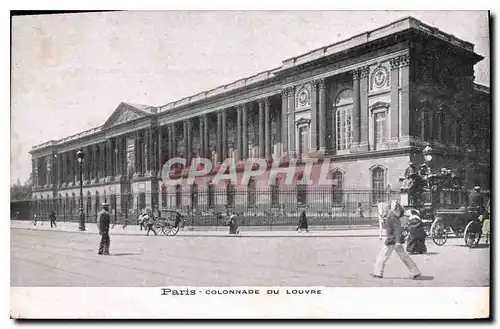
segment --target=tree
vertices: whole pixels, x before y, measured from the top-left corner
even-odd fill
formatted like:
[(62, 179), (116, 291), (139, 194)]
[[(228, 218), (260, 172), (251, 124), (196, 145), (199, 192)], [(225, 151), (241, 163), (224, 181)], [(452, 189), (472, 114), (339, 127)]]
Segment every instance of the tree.
[(20, 183), (19, 179), (18, 178), (17, 182), (10, 187), (11, 200), (24, 200), (31, 199), (32, 189), (32, 184), (31, 177), (23, 184)]

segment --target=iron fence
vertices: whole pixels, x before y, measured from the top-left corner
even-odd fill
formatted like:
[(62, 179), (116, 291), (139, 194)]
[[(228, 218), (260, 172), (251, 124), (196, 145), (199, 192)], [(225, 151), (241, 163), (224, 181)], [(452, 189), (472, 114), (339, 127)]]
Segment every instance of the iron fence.
[[(103, 202), (109, 203), (112, 222), (118, 224), (136, 224), (141, 211), (146, 208), (155, 209), (174, 209), (184, 215), (186, 226), (225, 226), (224, 213), (235, 211), (239, 216), (239, 226), (287, 226), (296, 225), (300, 214), (305, 211), (310, 225), (319, 225), (324, 226), (345, 224), (349, 225), (375, 223), (378, 218), (377, 202), (402, 199), (399, 191), (385, 190), (338, 190), (323, 188), (297, 187), (288, 189), (278, 188), (272, 186), (267, 189), (253, 189), (227, 188), (223, 189), (209, 188), (201, 189), (190, 187), (186, 189), (176, 189), (170, 193), (164, 190), (157, 194), (146, 193), (100, 196), (84, 196), (83, 205), (86, 221), (90, 223), (97, 221)], [(18, 201), (11, 201), (11, 220), (32, 220), (35, 214), (38, 220), (48, 220), (51, 211), (55, 212), (57, 220), (63, 222), (79, 222), (80, 197), (75, 196), (68, 198), (41, 199)], [(441, 194), (443, 205), (465, 204), (468, 199), (466, 193), (457, 196), (446, 192)], [(486, 201), (489, 195), (486, 191), (484, 197)]]

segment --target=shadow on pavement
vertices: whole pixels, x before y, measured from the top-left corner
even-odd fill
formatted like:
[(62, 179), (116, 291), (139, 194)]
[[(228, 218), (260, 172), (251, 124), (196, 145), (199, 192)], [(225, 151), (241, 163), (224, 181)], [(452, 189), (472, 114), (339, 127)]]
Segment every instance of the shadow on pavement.
[(110, 256), (121, 256), (136, 255), (142, 255), (142, 253), (110, 253)]
[(473, 247), (469, 247), (466, 245), (459, 245), (459, 247), (464, 247), (472, 249), (485, 249), (490, 248), (490, 244), (481, 243)]
[(430, 281), (434, 279), (434, 277), (432, 276), (425, 275), (421, 275), (421, 276), (415, 279), (411, 277), (385, 277), (384, 275), (384, 279), (406, 279), (418, 281)]

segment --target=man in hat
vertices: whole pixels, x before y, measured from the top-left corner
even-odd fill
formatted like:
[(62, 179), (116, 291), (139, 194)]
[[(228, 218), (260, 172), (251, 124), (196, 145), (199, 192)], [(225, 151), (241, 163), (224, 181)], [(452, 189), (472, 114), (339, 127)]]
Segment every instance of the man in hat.
[(484, 213), (484, 204), (483, 199), (480, 192), (480, 188), (479, 186), (475, 186), (469, 197), (469, 208), (471, 211), (476, 213), (478, 217)]
[(110, 221), (109, 206), (106, 202), (102, 206), (102, 210), (99, 214), (99, 234), (101, 235), (101, 239), (98, 254), (103, 255), (109, 255), (110, 240), (109, 233)]
[(400, 218), (404, 215), (404, 209), (397, 201), (393, 201), (387, 218), (386, 240), (376, 260), (374, 271), (371, 275), (376, 278), (382, 278), (386, 263), (394, 250), (401, 260), (406, 266), (410, 272), (413, 279), (418, 279), (422, 274), (415, 263), (408, 255), (405, 251), (403, 246), (404, 242), (404, 237), (402, 234), (402, 230)]

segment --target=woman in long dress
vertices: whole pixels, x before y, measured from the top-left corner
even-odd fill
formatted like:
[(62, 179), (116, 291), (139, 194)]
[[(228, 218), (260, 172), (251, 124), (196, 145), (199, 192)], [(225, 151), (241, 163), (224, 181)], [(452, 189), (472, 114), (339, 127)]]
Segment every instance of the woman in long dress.
[(425, 230), (424, 225), (417, 213), (412, 212), (408, 220), (407, 228), (408, 232), (406, 251), (410, 254), (422, 254), (427, 252), (427, 249), (425, 243), (426, 234)]

